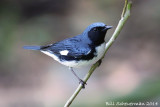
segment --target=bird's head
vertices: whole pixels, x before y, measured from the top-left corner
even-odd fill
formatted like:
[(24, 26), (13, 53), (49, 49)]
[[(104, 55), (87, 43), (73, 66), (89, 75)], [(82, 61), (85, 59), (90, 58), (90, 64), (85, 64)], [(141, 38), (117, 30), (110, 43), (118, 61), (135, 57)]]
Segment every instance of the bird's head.
[(92, 42), (96, 45), (98, 45), (104, 42), (105, 35), (107, 31), (107, 30), (112, 28), (112, 26), (108, 26), (105, 24), (101, 22), (96, 22), (98, 23), (94, 23), (88, 26), (83, 33), (83, 34), (87, 35)]

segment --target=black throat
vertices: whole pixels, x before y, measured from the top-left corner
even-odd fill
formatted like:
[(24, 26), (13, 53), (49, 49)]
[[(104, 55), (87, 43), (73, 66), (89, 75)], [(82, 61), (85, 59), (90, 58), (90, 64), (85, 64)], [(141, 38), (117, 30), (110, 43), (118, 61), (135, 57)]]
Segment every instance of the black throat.
[(103, 43), (104, 43), (105, 36), (106, 32), (94, 32), (90, 31), (89, 33), (88, 31), (88, 36), (91, 41), (93, 45), (98, 46)]

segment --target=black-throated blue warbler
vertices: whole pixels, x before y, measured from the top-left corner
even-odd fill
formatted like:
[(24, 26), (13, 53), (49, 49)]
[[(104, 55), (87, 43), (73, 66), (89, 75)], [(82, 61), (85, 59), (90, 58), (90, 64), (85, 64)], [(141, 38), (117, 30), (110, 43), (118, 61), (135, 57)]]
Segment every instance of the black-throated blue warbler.
[(57, 61), (62, 64), (68, 66), (74, 75), (78, 78), (80, 84), (81, 83), (83, 87), (83, 89), (86, 83), (78, 77), (74, 71), (73, 70), (74, 67), (80, 67), (86, 65), (90, 65), (95, 63), (99, 60), (100, 60), (105, 51), (105, 46), (106, 42), (105, 41), (105, 37), (107, 30), (112, 28), (112, 26), (108, 26), (101, 22), (97, 22), (90, 25), (80, 34), (76, 36), (69, 38), (63, 40), (56, 43), (51, 44), (44, 46), (25, 46), (22, 48), (32, 50), (38, 50), (50, 56)]

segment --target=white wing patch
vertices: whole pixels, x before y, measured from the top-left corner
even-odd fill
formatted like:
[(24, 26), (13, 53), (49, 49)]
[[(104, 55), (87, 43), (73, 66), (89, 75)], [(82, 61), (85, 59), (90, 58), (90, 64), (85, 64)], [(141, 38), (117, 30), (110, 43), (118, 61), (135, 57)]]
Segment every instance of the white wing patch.
[(64, 50), (59, 52), (61, 53), (59, 54), (67, 56), (69, 52), (68, 50)]

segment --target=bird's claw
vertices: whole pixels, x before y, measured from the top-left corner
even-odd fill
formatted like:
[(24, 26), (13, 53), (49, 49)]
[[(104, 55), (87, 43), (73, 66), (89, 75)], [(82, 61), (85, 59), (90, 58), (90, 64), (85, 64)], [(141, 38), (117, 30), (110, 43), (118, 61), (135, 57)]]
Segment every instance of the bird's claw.
[(79, 82), (80, 85), (81, 83), (83, 89), (84, 88), (86, 87), (84, 86), (88, 84), (84, 81), (80, 79)]
[(102, 60), (103, 59), (98, 60), (99, 65), (98, 66), (99, 68), (100, 64), (101, 66)]

